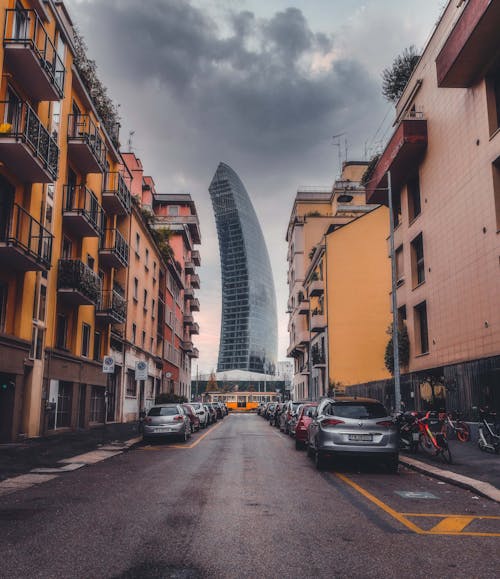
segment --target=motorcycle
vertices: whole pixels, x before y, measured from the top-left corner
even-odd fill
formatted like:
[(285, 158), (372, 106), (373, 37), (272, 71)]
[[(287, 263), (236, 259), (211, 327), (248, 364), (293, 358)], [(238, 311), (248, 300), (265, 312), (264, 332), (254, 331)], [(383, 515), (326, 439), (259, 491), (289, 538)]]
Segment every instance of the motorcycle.
[(414, 411), (407, 411), (396, 414), (396, 423), (398, 427), (399, 434), (400, 448), (402, 450), (407, 450), (413, 454), (417, 453), (420, 435), (420, 429), (418, 423), (418, 413)]

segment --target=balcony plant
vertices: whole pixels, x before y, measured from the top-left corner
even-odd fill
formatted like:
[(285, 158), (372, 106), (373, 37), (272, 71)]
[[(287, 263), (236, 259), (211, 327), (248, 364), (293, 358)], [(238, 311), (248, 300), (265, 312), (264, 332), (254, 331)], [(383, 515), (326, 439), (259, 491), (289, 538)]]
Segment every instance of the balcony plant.
[[(404, 367), (408, 366), (409, 360), (409, 348), (410, 348), (408, 332), (406, 326), (404, 325), (398, 331), (399, 357), (400, 367)], [(390, 336), (386, 348), (384, 358), (385, 366), (392, 376), (394, 373), (394, 353), (393, 349), (392, 326), (389, 326), (386, 333)]]

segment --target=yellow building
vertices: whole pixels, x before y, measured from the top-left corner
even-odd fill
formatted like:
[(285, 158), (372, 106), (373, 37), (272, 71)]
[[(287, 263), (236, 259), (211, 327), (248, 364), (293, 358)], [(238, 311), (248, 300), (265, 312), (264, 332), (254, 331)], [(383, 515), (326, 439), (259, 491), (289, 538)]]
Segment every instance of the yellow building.
[(324, 243), (317, 247), (304, 283), (310, 302), (310, 324), (313, 391), (315, 388), (314, 382), (323, 377), (321, 371), (326, 365), (329, 384), (338, 391), (350, 385), (391, 378), (384, 364), (384, 354), (388, 339), (386, 331), (391, 322), (389, 303), (390, 293), (390, 263), (387, 257), (387, 234), (389, 227), (388, 209), (383, 206), (374, 207), (370, 211), (342, 226), (334, 228), (325, 234)]

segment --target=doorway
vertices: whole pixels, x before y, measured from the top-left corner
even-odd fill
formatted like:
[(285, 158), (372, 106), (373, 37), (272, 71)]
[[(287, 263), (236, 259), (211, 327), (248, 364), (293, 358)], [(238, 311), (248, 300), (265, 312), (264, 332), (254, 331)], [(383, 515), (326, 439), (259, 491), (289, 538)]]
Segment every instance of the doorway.
[(15, 394), (15, 377), (12, 375), (0, 373), (0, 443), (12, 442), (12, 431)]

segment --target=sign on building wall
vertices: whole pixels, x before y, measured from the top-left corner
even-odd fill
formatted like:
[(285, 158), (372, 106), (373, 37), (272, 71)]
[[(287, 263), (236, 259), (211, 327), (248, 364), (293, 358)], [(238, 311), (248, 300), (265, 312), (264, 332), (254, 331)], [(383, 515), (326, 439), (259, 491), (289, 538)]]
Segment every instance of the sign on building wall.
[(103, 373), (108, 373), (113, 374), (115, 370), (115, 362), (113, 357), (109, 356), (105, 356), (103, 360), (103, 365), (102, 369)]
[(148, 376), (148, 366), (146, 362), (144, 361), (137, 361), (135, 365), (135, 380), (139, 381), (142, 380), (147, 380)]

